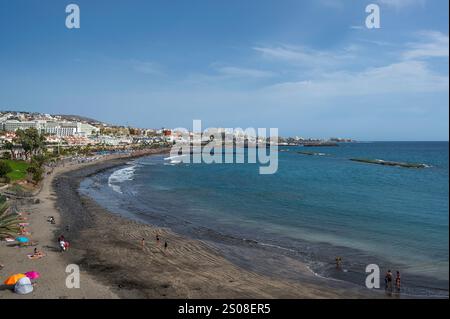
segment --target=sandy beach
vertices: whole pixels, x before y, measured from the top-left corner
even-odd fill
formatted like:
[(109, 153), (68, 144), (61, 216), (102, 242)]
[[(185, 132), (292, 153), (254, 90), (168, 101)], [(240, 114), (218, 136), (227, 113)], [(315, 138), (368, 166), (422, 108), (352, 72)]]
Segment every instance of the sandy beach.
[[(92, 163), (74, 164), (56, 168), (43, 182), (41, 191), (33, 197), (40, 200), (36, 205), (30, 199), (18, 203), (19, 210), (28, 220), (32, 240), (39, 242), (38, 248), (47, 255), (39, 260), (29, 260), (26, 255), (32, 252), (33, 248), (19, 248), (4, 242), (0, 243), (0, 263), (5, 266), (0, 271), (2, 281), (10, 274), (35, 270), (41, 273), (33, 294), (16, 296), (8, 287), (1, 286), (0, 299), (11, 298), (368, 298), (367, 294), (357, 287), (341, 285), (329, 280), (317, 278), (298, 260), (282, 260), (303, 273), (305, 280), (301, 282), (278, 278), (243, 269), (230, 262), (205, 243), (180, 236), (170, 230), (136, 222), (107, 211), (92, 200), (78, 193), (79, 182), (86, 176), (126, 163), (130, 158), (122, 156), (106, 158)], [(65, 270), (68, 264), (77, 264), (81, 271), (80, 289), (67, 289), (65, 282), (67, 274)], [(68, 252), (60, 253), (56, 239), (62, 233), (72, 245)], [(56, 218), (55, 226), (47, 222), (48, 215)], [(160, 243), (156, 242), (156, 235), (160, 236)], [(169, 247), (164, 248), (165, 241)]]

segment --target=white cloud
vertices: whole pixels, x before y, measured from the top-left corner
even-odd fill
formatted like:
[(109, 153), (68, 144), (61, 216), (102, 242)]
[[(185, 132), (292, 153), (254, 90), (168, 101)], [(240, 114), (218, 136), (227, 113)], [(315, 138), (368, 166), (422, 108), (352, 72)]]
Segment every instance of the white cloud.
[[(427, 59), (439, 57), (449, 59), (449, 36), (439, 31), (423, 31), (415, 34), (418, 41), (394, 45), (390, 43), (372, 41), (376, 44), (393, 48), (385, 55), (386, 61), (382, 64), (383, 59), (379, 57), (375, 60), (368, 58), (365, 49), (359, 45), (351, 45), (339, 50), (320, 51), (302, 47), (287, 46), (269, 47), (259, 47), (253, 48), (266, 58), (285, 62), (293, 70), (290, 74), (297, 71), (296, 81), (287, 81), (271, 86), (271, 89), (288, 94), (296, 94), (317, 96), (358, 95), (422, 92), (437, 92), (448, 91), (449, 78), (447, 72), (436, 72), (430, 66), (437, 66)], [(363, 67), (366, 62), (372, 67)]]
[(264, 78), (271, 77), (275, 75), (273, 72), (255, 69), (248, 68), (244, 68), (228, 66), (223, 66), (225, 67), (220, 67), (216, 68), (217, 72), (221, 74), (222, 75), (229, 77), (260, 78)]
[(358, 39), (359, 42), (362, 42), (367, 43), (372, 45), (383, 46), (389, 46), (391, 47), (398, 46), (398, 44), (393, 43), (385, 41), (374, 40), (364, 39)]
[(325, 7), (336, 9), (342, 9), (344, 6), (344, 2), (340, 0), (318, 0), (319, 4)]
[(302, 65), (306, 67), (321, 67), (321, 68), (335, 65), (346, 60), (348, 61), (354, 57), (347, 49), (345, 52), (331, 52), (315, 50), (306, 47), (284, 46), (279, 46), (277, 47), (253, 47), (254, 50), (262, 54), (262, 56), (268, 59), (277, 60), (293, 63), (297, 65)]
[(351, 72), (345, 71), (330, 73), (316, 79), (282, 83), (271, 86), (270, 91), (277, 92), (286, 95), (292, 95), (300, 97), (323, 97), (346, 96), (355, 96), (379, 94), (400, 93), (408, 93), (448, 91), (449, 80), (448, 76), (442, 76), (434, 73), (429, 69), (425, 63), (416, 61), (402, 61), (404, 62), (394, 63), (386, 66), (374, 68), (370, 68), (360, 72)]
[(400, 9), (413, 6), (425, 6), (426, 2), (426, 0), (377, 0), (380, 4), (396, 8), (396, 9)]
[(158, 63), (152, 62), (135, 60), (131, 60), (130, 63), (134, 71), (145, 74), (152, 75), (162, 75), (163, 73), (162, 68)]
[(408, 49), (402, 54), (405, 59), (417, 59), (439, 57), (449, 57), (449, 36), (440, 32), (436, 31), (423, 31), (418, 33), (420, 40), (419, 42), (411, 43), (407, 44)]

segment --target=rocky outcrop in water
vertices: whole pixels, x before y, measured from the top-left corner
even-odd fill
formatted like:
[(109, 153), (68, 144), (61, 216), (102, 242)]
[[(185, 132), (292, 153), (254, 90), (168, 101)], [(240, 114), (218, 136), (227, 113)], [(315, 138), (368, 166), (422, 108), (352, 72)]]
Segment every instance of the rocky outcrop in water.
[(351, 158), (350, 160), (352, 161), (364, 163), (381, 165), (390, 166), (394, 166), (408, 168), (424, 168), (428, 167), (426, 164), (414, 163), (399, 162), (391, 161), (387, 161), (376, 159), (363, 159)]

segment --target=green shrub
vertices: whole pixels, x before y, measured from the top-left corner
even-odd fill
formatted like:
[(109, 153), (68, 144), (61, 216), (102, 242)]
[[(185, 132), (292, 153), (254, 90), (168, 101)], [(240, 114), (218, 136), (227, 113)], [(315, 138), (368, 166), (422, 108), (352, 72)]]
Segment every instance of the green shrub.
[(31, 162), (33, 166), (34, 164), (39, 167), (43, 166), (47, 160), (47, 157), (43, 155), (35, 155), (34, 157), (33, 155)]
[(6, 151), (8, 152), (4, 152), (2, 155), (2, 158), (6, 160), (11, 160), (12, 157), (10, 152)]
[(32, 181), (37, 184), (38, 183), (43, 179), (44, 169), (40, 166), (39, 166), (37, 162), (33, 162), (27, 169), (27, 171), (31, 176)]
[(4, 161), (0, 161), (0, 177), (5, 178), (8, 173), (12, 172), (12, 168), (11, 167), (8, 163)]

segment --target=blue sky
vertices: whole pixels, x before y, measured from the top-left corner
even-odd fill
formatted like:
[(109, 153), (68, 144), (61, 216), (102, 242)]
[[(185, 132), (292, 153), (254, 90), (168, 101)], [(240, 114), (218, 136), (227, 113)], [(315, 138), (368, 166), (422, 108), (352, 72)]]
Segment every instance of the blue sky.
[[(366, 140), (448, 140), (449, 69), (448, 0), (270, 0), (184, 1), (126, 0), (80, 0), (72, 2), (79, 5), (81, 12), (81, 28), (69, 30), (65, 26), (65, 7), (71, 2), (59, 0), (25, 1), (0, 0), (0, 108), (55, 113), (78, 114), (117, 124), (145, 127), (192, 127), (192, 119), (202, 119), (204, 127), (278, 127), (281, 134), (320, 137), (343, 136)], [(370, 2), (379, 4), (381, 11), (381, 29), (365, 29), (365, 8)]]

